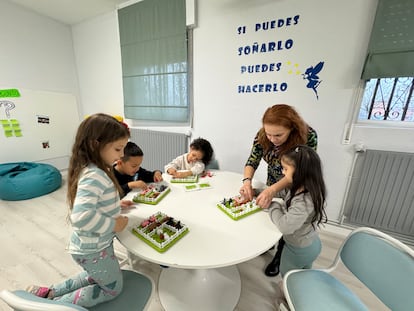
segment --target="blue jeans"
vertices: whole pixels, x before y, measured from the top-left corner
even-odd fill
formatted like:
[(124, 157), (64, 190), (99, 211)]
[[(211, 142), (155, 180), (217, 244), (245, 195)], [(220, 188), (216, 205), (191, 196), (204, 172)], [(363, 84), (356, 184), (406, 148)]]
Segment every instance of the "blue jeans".
[(293, 246), (286, 242), (282, 252), (280, 266), (280, 270), (282, 277), (289, 271), (295, 269), (308, 269), (312, 268), (313, 263), (319, 255), (322, 247), (320, 238), (318, 236), (309, 246), (301, 248)]
[(114, 253), (113, 245), (97, 253), (86, 255), (77, 255), (73, 254), (72, 258), (85, 270), (77, 275), (51, 287), (54, 293), (54, 299), (64, 302), (80, 305), (86, 307), (90, 307), (106, 301), (114, 299), (122, 291), (123, 283), (122, 273), (120, 269), (119, 263)]

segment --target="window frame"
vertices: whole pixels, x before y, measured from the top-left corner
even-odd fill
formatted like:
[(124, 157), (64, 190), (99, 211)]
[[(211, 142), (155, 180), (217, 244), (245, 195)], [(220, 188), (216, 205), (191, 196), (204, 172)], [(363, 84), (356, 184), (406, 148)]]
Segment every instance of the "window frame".
[[(398, 127), (407, 128), (414, 127), (414, 119), (410, 121), (408, 120), (391, 120), (387, 119), (383, 120), (373, 119), (372, 118), (368, 119), (369, 113), (366, 119), (360, 118), (361, 111), (363, 108), (363, 101), (367, 86), (367, 83), (371, 80), (365, 80), (364, 82), (362, 91), (358, 99), (359, 106), (359, 110), (356, 116), (356, 124), (377, 125), (383, 127), (389, 127), (393, 128)], [(414, 77), (407, 77), (412, 79), (410, 89), (406, 91), (408, 92), (406, 101), (411, 108), (414, 109), (414, 91), (413, 93), (414, 85)], [(376, 98), (376, 95), (379, 89), (376, 85), (375, 89), (370, 99)], [(406, 77), (393, 77), (391, 78), (378, 78), (379, 80), (384, 79), (391, 79), (408, 78)], [(395, 89), (391, 93), (392, 97), (396, 96), (400, 93), (396, 93)], [(373, 102), (372, 101), (367, 109), (372, 109)], [(395, 87), (396, 81), (394, 81), (393, 89)], [(393, 99), (388, 97), (387, 99), (388, 101)]]

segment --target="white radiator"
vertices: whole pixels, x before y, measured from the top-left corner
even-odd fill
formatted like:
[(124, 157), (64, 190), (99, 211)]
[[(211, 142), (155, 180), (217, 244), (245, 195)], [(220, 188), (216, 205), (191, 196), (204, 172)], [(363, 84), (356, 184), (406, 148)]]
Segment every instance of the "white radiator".
[(356, 160), (344, 206), (343, 222), (351, 225), (364, 226), (368, 226), (389, 232), (410, 240), (414, 239), (414, 153), (408, 153), (377, 150), (367, 150), (363, 152), (356, 153)]
[(142, 167), (148, 170), (159, 170), (164, 171), (164, 166), (177, 156), (188, 151), (189, 139), (188, 134), (166, 132), (143, 129), (131, 128), (131, 135), (130, 140), (138, 145), (143, 150), (144, 156)]

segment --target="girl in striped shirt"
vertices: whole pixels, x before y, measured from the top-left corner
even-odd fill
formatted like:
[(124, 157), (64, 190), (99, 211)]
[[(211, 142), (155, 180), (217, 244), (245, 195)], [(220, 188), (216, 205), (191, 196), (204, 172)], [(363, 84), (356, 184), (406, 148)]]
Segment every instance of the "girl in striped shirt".
[(72, 232), (68, 249), (73, 258), (83, 269), (81, 273), (61, 283), (47, 287), (31, 286), (28, 290), (38, 296), (88, 307), (113, 299), (120, 294), (123, 286), (122, 276), (118, 261), (114, 254), (113, 241), (116, 232), (122, 231), (128, 223), (128, 218), (120, 215), (121, 207), (126, 207), (134, 203), (130, 201), (120, 201), (120, 195), (122, 191), (114, 176), (112, 169), (112, 164), (123, 156), (123, 150), (129, 139), (129, 132), (127, 128), (113, 117), (105, 114), (95, 114), (87, 118), (80, 124), (72, 150), (68, 173), (68, 188), (67, 197), (70, 208), (69, 218), (72, 226)]

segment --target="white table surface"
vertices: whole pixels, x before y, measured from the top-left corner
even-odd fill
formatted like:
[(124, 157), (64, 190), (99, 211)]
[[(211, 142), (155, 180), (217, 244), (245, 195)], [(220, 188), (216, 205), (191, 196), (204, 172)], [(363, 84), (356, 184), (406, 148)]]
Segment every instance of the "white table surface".
[[(200, 178), (198, 183), (209, 182), (213, 188), (194, 191), (185, 191), (184, 184), (169, 183), (171, 190), (157, 205), (138, 203), (135, 208), (128, 211), (129, 222), (127, 228), (122, 232), (117, 234), (120, 241), (130, 253), (149, 261), (171, 267), (162, 271), (159, 282), (159, 293), (161, 302), (166, 310), (205, 310), (232, 310), (239, 299), (240, 291), (240, 278), (236, 264), (247, 261), (263, 253), (273, 246), (281, 238), (281, 233), (271, 221), (266, 211), (260, 211), (235, 221), (218, 208), (217, 203), (224, 199), (238, 195), (243, 175), (231, 172), (212, 170), (213, 176)], [(189, 232), (180, 240), (164, 253), (160, 253), (131, 233), (132, 227), (158, 211), (162, 212), (180, 221), (189, 227)], [(265, 184), (253, 181), (253, 187), (263, 189)], [(125, 199), (131, 199), (138, 192), (132, 190)], [(219, 297), (222, 290), (226, 291), (226, 296), (224, 300)], [(164, 180), (170, 182), (170, 176), (163, 174)], [(189, 299), (188, 291), (194, 292), (193, 299)], [(222, 283), (223, 289), (217, 284)], [(177, 299), (177, 295), (184, 296)], [(206, 300), (201, 303), (200, 299)]]

